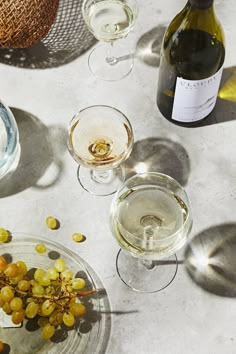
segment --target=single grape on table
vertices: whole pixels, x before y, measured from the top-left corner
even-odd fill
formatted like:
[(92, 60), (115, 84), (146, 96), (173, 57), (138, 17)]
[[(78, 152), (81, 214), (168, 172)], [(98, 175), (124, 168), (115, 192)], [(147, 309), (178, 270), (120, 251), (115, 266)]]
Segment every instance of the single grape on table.
[(46, 224), (49, 229), (54, 230), (58, 229), (60, 225), (60, 224), (59, 220), (52, 216), (48, 216), (46, 219)]
[(83, 242), (85, 240), (85, 236), (83, 234), (76, 232), (77, 233), (73, 233), (72, 237), (73, 241), (78, 242)]

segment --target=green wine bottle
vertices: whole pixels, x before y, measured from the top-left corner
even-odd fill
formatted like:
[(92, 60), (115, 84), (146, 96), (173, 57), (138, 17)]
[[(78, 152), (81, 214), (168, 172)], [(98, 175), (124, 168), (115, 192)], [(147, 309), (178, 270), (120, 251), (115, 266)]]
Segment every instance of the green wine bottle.
[(213, 4), (213, 0), (189, 0), (182, 11), (172, 20), (165, 33), (162, 44), (158, 83), (157, 100), (157, 106), (164, 117), (175, 123), (186, 126), (195, 124), (208, 116), (215, 106), (220, 83), (225, 55), (224, 34), (221, 26), (215, 15)]

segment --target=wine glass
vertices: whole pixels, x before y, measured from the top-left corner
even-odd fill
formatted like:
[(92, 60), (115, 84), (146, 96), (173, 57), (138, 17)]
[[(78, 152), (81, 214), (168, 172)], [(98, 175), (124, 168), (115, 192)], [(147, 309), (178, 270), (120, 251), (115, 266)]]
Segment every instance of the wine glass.
[(126, 180), (124, 184), (118, 189), (114, 197), (111, 208), (111, 228), (113, 234), (121, 248), (117, 255), (116, 264), (118, 275), (124, 283), (134, 290), (141, 292), (156, 292), (162, 290), (170, 284), (176, 275), (178, 263), (175, 252), (183, 246), (186, 241), (192, 226), (192, 219), (189, 201), (186, 193), (182, 186), (170, 176), (164, 174), (153, 172), (144, 173), (138, 174)]
[(114, 42), (119, 39), (126, 37), (133, 27), (138, 14), (138, 5), (136, 0), (83, 0), (82, 11), (84, 20), (88, 28), (95, 38), (103, 42), (103, 43), (93, 49), (89, 56), (88, 64), (91, 71), (94, 75), (104, 80), (111, 81), (115, 81), (121, 79), (129, 74), (133, 66), (133, 55), (127, 51), (127, 47), (121, 43), (118, 45), (114, 45)]
[(131, 125), (129, 121), (125, 115), (117, 109), (106, 105), (94, 105), (81, 110), (73, 118), (70, 123), (68, 128), (67, 143), (68, 149), (73, 158), (80, 164), (77, 173), (78, 179), (83, 188), (92, 194), (103, 196), (113, 194), (125, 178), (125, 170), (120, 164), (129, 157), (133, 146), (133, 133)]

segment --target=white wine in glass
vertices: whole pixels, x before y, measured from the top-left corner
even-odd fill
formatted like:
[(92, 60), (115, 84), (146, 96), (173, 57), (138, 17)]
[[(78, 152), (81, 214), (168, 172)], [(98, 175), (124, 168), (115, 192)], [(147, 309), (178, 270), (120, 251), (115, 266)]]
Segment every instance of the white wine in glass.
[(191, 229), (192, 224), (192, 220), (189, 202), (186, 193), (179, 183), (169, 176), (163, 174), (152, 172), (147, 173), (138, 174), (130, 178), (119, 189), (116, 194), (112, 204), (111, 215), (111, 220), (112, 232), (120, 246), (125, 251), (120, 251), (117, 258), (117, 267), (118, 273), (122, 280), (129, 286), (135, 290), (143, 292), (153, 292), (158, 291), (166, 287), (173, 279), (177, 270), (177, 264), (175, 252), (184, 245)]
[(69, 151), (74, 159), (80, 164), (78, 171), (78, 178), (83, 188), (95, 195), (108, 195), (114, 193), (125, 178), (124, 169), (119, 165), (128, 158), (131, 152), (133, 144), (133, 133), (131, 125), (126, 116), (121, 112), (113, 107), (102, 105), (95, 105), (86, 108), (77, 113), (70, 123), (68, 129), (67, 143)]
[(95, 37), (95, 38), (104, 43), (95, 47), (89, 56), (89, 68), (95, 76), (108, 81), (113, 81), (118, 80), (128, 75), (132, 69), (133, 65), (133, 56), (127, 50), (127, 46), (120, 44), (114, 44), (114, 41), (126, 37), (133, 27), (138, 14), (138, 6), (136, 0), (84, 0), (82, 8), (83, 17), (88, 28)]

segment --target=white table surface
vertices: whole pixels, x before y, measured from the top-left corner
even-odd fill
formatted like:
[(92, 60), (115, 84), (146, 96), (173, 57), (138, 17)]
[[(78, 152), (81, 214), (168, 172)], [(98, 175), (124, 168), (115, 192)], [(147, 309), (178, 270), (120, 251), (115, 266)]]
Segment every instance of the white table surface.
[[(201, 127), (189, 128), (176, 126), (162, 117), (156, 106), (156, 92), (158, 73), (158, 57), (151, 53), (151, 46), (161, 27), (166, 25), (185, 4), (184, 0), (139, 0), (140, 12), (135, 28), (126, 40), (128, 47), (137, 51), (134, 68), (129, 76), (119, 82), (105, 82), (95, 78), (90, 72), (87, 63), (90, 48), (84, 53), (56, 67), (34, 69), (8, 63), (0, 50), (0, 76), (1, 80), (0, 99), (12, 108), (20, 130), (21, 156), (17, 170), (0, 181), (0, 225), (13, 232), (18, 231), (45, 236), (73, 250), (90, 264), (101, 280), (107, 292), (111, 308), (111, 325), (109, 338), (103, 352), (109, 354), (230, 354), (236, 353), (235, 323), (236, 319), (236, 269), (234, 260), (236, 233), (236, 153), (235, 149), (236, 113), (236, 94), (233, 102), (219, 100), (214, 111)], [(123, 284), (116, 273), (115, 260), (119, 248), (112, 236), (109, 226), (109, 210), (112, 197), (95, 197), (84, 191), (78, 183), (76, 175), (77, 165), (67, 151), (65, 141), (66, 128), (69, 121), (78, 110), (93, 104), (107, 104), (118, 108), (128, 116), (133, 126), (136, 143), (128, 165), (134, 168), (138, 161), (147, 160), (152, 170), (171, 174), (184, 185), (191, 200), (194, 222), (189, 244), (177, 254), (180, 262), (176, 278), (165, 290), (153, 294), (142, 294), (134, 292)], [(235, 24), (236, 6), (233, 0), (217, 0), (214, 5), (225, 31), (227, 47), (224, 78), (236, 71), (236, 28)], [(201, 254), (214, 251), (218, 266), (213, 269), (196, 269), (194, 281), (190, 276), (184, 263), (187, 248)], [(61, 222), (61, 228), (54, 232), (46, 227), (45, 220), (48, 215), (56, 216)], [(77, 231), (84, 233), (88, 239), (79, 245), (71, 240), (71, 234)], [(147, 57), (139, 46), (146, 41)]]

